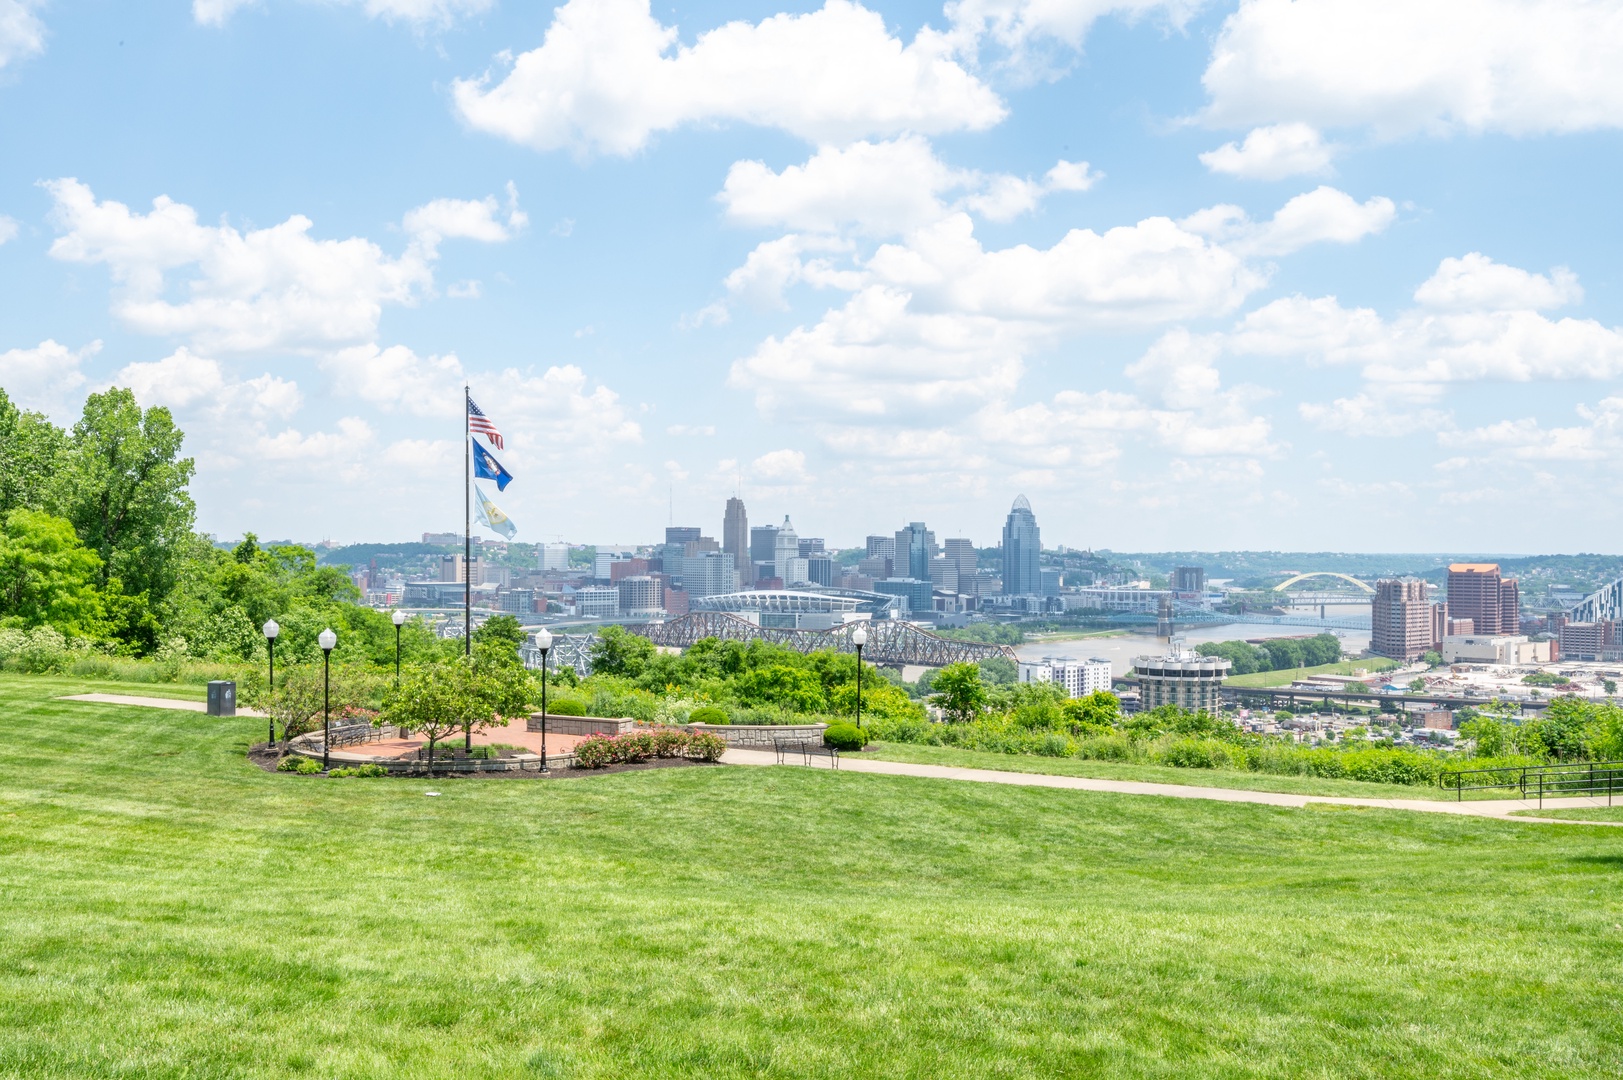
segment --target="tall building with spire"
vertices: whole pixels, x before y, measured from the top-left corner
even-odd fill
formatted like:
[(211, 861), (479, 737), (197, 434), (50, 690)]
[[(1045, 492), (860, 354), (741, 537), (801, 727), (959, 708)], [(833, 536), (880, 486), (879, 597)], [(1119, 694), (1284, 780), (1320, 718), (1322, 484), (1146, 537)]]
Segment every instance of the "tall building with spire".
[[(775, 576), (782, 580), (785, 586), (796, 580), (794, 561), (800, 559), (798, 537), (787, 514), (775, 538), (774, 553)], [(803, 572), (800, 577), (805, 577)]]
[(1040, 564), (1041, 545), (1039, 529), (1028, 499), (1022, 494), (1015, 499), (1006, 520), (1002, 536), (1003, 570), (1003, 594), (1013, 596), (1042, 595)]
[(726, 503), (723, 531), (723, 551), (732, 556), (741, 580), (753, 580), (750, 573), (749, 530), (744, 502), (736, 496), (728, 499)]

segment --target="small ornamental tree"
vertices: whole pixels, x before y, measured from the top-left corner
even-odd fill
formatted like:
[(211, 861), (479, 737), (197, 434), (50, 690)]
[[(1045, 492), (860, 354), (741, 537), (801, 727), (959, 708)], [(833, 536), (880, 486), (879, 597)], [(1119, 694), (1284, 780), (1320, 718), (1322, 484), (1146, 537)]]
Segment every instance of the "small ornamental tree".
[(966, 722), (975, 719), (987, 705), (988, 697), (979, 667), (972, 663), (955, 663), (942, 668), (931, 682), (936, 694), (932, 700), (953, 720)]
[(464, 709), (460, 694), (454, 680), (446, 677), (444, 671), (431, 667), (413, 667), (404, 673), (398, 687), (390, 691), (385, 697), (381, 718), (387, 723), (419, 732), (428, 739), (428, 769), (432, 773), (434, 749), (437, 743), (456, 732), (461, 726)]
[(503, 661), (491, 662), (475, 658), (474, 662), (458, 661), (448, 666), (456, 689), (458, 705), (458, 725), (465, 735), (465, 748), (471, 749), (472, 731), (505, 724), (505, 717), (518, 714), (529, 708), (531, 681), (528, 672), (520, 666)]

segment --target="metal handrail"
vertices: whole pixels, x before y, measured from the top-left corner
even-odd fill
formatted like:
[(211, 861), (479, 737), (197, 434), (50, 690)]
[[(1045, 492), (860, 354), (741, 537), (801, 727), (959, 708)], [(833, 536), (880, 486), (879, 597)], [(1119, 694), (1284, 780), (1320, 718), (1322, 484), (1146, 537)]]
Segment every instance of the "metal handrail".
[[(1623, 761), (1573, 762), (1542, 765), (1492, 767), (1457, 771), (1445, 774), (1443, 786), (1455, 786), (1458, 801), (1463, 801), (1463, 791), (1516, 788), (1524, 799), (1528, 798), (1529, 790), (1535, 791), (1541, 808), (1545, 794), (1596, 794), (1604, 790), (1611, 806), (1616, 791), (1623, 783)], [(1484, 777), (1484, 782), (1466, 783), (1466, 777)]]

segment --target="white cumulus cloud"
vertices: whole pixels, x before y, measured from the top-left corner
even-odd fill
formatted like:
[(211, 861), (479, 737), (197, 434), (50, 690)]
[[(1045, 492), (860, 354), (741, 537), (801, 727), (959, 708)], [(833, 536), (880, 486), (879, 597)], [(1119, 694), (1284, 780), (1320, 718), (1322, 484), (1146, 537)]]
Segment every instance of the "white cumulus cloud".
[(1241, 143), (1229, 142), (1216, 149), (1199, 155), (1200, 160), (1210, 171), (1247, 179), (1276, 180), (1295, 175), (1324, 173), (1330, 170), (1335, 148), (1324, 141), (1319, 131), (1308, 124), (1293, 122), (1254, 128)]
[(1291, 198), (1268, 222), (1252, 222), (1242, 208), (1225, 204), (1202, 210), (1180, 222), (1184, 228), (1221, 242), (1246, 256), (1284, 256), (1318, 242), (1353, 243), (1368, 235), (1382, 232), (1396, 217), (1396, 205), (1388, 198), (1377, 196), (1359, 204), (1352, 196), (1327, 185)]
[(0, 383), (14, 403), (22, 408), (55, 414), (71, 404), (71, 398), (88, 380), (82, 369), (83, 362), (100, 351), (102, 342), (94, 341), (75, 351), (50, 338), (31, 348), (14, 348), (0, 353)]
[(159, 361), (129, 363), (113, 376), (112, 384), (130, 388), (143, 405), (162, 405), (175, 410), (200, 410), (211, 415), (214, 422), (233, 431), (243, 415), (261, 418), (272, 416), (286, 418), (298, 411), (304, 401), (296, 383), (268, 373), (248, 380), (234, 381), (217, 359), (200, 356), (183, 347)]
[(679, 44), (677, 29), (659, 24), (646, 0), (571, 0), (557, 9), (541, 46), (518, 56), (505, 76), (456, 81), (452, 90), (458, 114), (472, 127), (539, 150), (570, 149), (583, 153), (633, 154), (655, 133), (694, 123), (739, 122), (780, 129), (814, 142), (842, 143), (867, 136), (985, 129), (1001, 120), (1007, 111), (995, 93), (956, 61), (944, 36), (925, 28), (908, 44), (891, 35), (880, 15), (848, 0), (827, 0), (823, 8), (804, 14), (778, 14), (757, 23), (733, 22), (700, 34), (692, 45)]
[(1623, 124), (1623, 9), (1609, 0), (1243, 0), (1221, 30), (1202, 80), (1210, 98), (1205, 120), (1228, 127), (1300, 122), (1320, 127), (1366, 127), (1387, 138), (1419, 131), (1498, 131), (1522, 134), (1614, 128)]
[(1547, 278), (1471, 257), (1446, 261), (1417, 294), (1423, 305), (1386, 319), (1370, 308), (1344, 308), (1334, 297), (1309, 298), (1297, 296), (1280, 299), (1246, 315), (1227, 339), (1235, 352), (1359, 366), (1366, 379), (1376, 383), (1409, 383), (1421, 387), (1480, 380), (1515, 382), (1614, 378), (1623, 374), (1623, 331), (1589, 319), (1551, 319), (1535, 309), (1579, 296), (1576, 278), (1564, 273)]
[(483, 200), (438, 199), (407, 213), (404, 225), (413, 238), (401, 254), (393, 257), (367, 238), (315, 239), (311, 219), (298, 214), (277, 225), (242, 231), (228, 224), (204, 225), (193, 208), (160, 195), (145, 215), (113, 200), (98, 200), (90, 187), (70, 177), (44, 184), (54, 201), (51, 217), (61, 232), (50, 248), (51, 256), (61, 261), (107, 265), (117, 287), (112, 309), (123, 322), (140, 333), (187, 337), (204, 354), (244, 353), (276, 349), (321, 351), (374, 339), (385, 305), (411, 305), (431, 290), (440, 241), (455, 237), (495, 243), (509, 238), (527, 222), (510, 185), (505, 211), (492, 196)]
[[(1099, 179), (1086, 162), (1059, 161), (1040, 181), (951, 167), (940, 159), (926, 139), (912, 134), (887, 141), (859, 141), (845, 147), (822, 146), (806, 163), (775, 172), (761, 161), (740, 161), (731, 166), (719, 198), (729, 220), (742, 225), (777, 226), (812, 232), (835, 232), (848, 229), (871, 235), (894, 235), (937, 221), (955, 207), (966, 207), (993, 221), (1008, 221), (1035, 208), (1046, 194), (1057, 191), (1085, 191)], [(959, 197), (949, 205), (948, 196), (956, 193)]]
[(0, 0), (0, 69), (16, 61), (42, 52), (44, 48), (45, 29), (35, 12), (42, 4), (42, 0)]
[(437, 199), (408, 212), (402, 221), (405, 231), (418, 238), (432, 251), (444, 239), (464, 238), (487, 243), (500, 243), (510, 239), (528, 225), (528, 215), (518, 208), (516, 187), (509, 182), (507, 189), (508, 199), (505, 212), (493, 195), (481, 200)]
[(1443, 259), (1436, 273), (1416, 290), (1413, 298), (1425, 307), (1446, 310), (1544, 310), (1581, 302), (1584, 293), (1574, 273), (1565, 267), (1556, 267), (1546, 276), (1497, 263), (1480, 253), (1473, 252), (1461, 257)]

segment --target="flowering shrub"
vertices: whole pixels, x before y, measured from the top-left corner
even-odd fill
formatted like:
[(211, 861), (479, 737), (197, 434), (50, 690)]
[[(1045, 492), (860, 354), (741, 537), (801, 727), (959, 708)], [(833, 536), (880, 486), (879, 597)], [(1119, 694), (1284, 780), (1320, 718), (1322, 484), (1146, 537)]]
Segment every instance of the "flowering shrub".
[(717, 761), (726, 749), (726, 741), (719, 736), (707, 733), (690, 733), (673, 728), (662, 727), (618, 736), (593, 735), (575, 747), (576, 765), (582, 768), (599, 768), (613, 764), (642, 762), (655, 758), (687, 758), (692, 760)]

